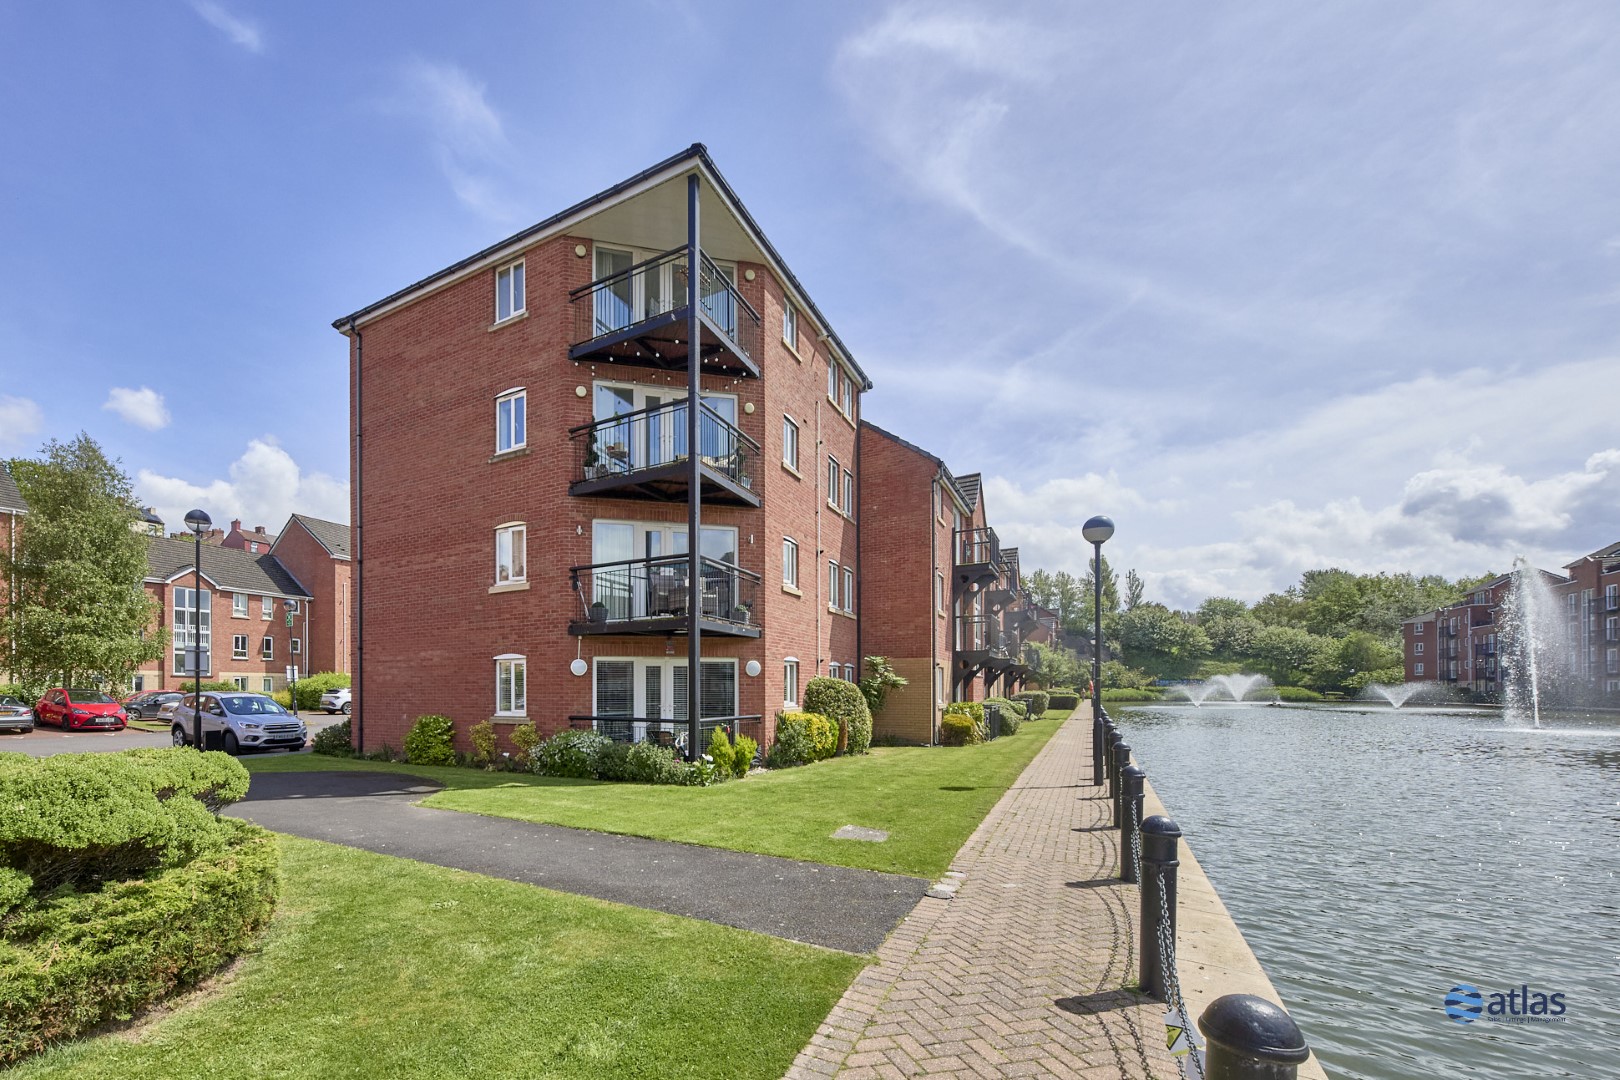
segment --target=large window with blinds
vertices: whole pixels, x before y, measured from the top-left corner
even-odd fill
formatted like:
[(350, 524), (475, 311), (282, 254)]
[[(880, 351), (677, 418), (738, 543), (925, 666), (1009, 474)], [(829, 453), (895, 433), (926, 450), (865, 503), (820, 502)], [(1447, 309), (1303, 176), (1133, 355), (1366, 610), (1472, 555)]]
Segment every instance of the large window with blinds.
[[(685, 721), (688, 716), (688, 666), (685, 661), (665, 658), (598, 658), (595, 663), (593, 716), (643, 721), (652, 720)], [(703, 719), (730, 717), (737, 714), (737, 669), (735, 659), (702, 661), (702, 681), (700, 687), (700, 712)]]

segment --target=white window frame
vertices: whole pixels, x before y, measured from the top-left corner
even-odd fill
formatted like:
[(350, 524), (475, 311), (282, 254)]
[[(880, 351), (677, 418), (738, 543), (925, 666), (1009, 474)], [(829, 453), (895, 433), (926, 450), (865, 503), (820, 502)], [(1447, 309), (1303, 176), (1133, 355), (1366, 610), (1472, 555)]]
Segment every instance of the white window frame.
[[(493, 715), (497, 717), (526, 717), (527, 680), (526, 675), (526, 657), (521, 654), (502, 654), (493, 658), (495, 666), (494, 700), (495, 706)], [(502, 667), (509, 669), (510, 700), (506, 704), (506, 708), (502, 709)], [(521, 681), (521, 693), (518, 685)]]
[(290, 654), (293, 656), (301, 656), (301, 639), (297, 636), (290, 638)]
[(273, 693), (274, 682), (272, 676), (263, 676), (261, 684), (263, 693), (267, 695)]
[(840, 605), (840, 610), (853, 615), (855, 608), (855, 575), (853, 567), (841, 567), (843, 589)]
[[(513, 387), (495, 396), (495, 453), (500, 454), (522, 449), (526, 446), (526, 387)], [(510, 406), (511, 421), (503, 431), (502, 414), (503, 406)], [(510, 436), (510, 443), (503, 445), (503, 436)]]
[(799, 426), (791, 417), (784, 414), (783, 439), (783, 453), (782, 458), (783, 464), (795, 472), (799, 470), (799, 459), (800, 433)]
[(798, 563), (799, 547), (796, 541), (789, 537), (783, 537), (783, 561), (782, 584), (790, 588), (798, 589)]
[(796, 352), (798, 348), (797, 321), (797, 310), (791, 301), (785, 299), (783, 310), (783, 323), (782, 336), (784, 343)]
[(1414, 664), (1414, 673), (1419, 676), (1423, 675), (1425, 671), (1424, 665), (1421, 661)]
[(841, 499), (841, 509), (846, 516), (853, 517), (854, 507), (854, 475), (849, 469), (843, 469), (842, 474), (843, 485)]
[(945, 609), (945, 579), (942, 572), (936, 571), (934, 576), (935, 578), (935, 595), (936, 611), (943, 612)]
[(274, 598), (265, 594), (261, 599), (261, 621), (268, 621), (272, 619), (274, 612)]
[(264, 660), (274, 660), (275, 656), (274, 643), (274, 637), (270, 635), (264, 635), (261, 640), (261, 651), (260, 658)]
[(247, 692), (249, 676), (232, 676), (231, 681), (238, 691)]
[(249, 616), (249, 594), (237, 592), (232, 594), (232, 617), (245, 618)]
[(828, 560), (828, 606), (833, 609), (837, 608), (839, 596), (840, 566), (836, 560)]
[(827, 398), (836, 405), (837, 398), (836, 393), (836, 383), (838, 371), (837, 363), (829, 359)]
[(1416, 642), (1414, 648), (1414, 655), (1422, 655), (1424, 652), (1424, 642)]
[(840, 390), (840, 409), (846, 417), (853, 420), (854, 416), (854, 380), (845, 373)]
[[(591, 675), (591, 713), (598, 716), (603, 715), (599, 697), (599, 665), (606, 662), (631, 664), (631, 718), (644, 722), (685, 723), (678, 715), (677, 704), (684, 703), (684, 697), (677, 700), (675, 673), (677, 669), (687, 667), (686, 658), (634, 656), (599, 656), (594, 659)], [(735, 716), (740, 705), (741, 687), (738, 678), (739, 661), (733, 658), (704, 657), (700, 665), (724, 665), (730, 669), (732, 697), (724, 715)], [(655, 671), (659, 698), (656, 716), (647, 694), (649, 675)], [(645, 737), (644, 727), (639, 723), (633, 730), (633, 736), (637, 741)]]
[[(526, 523), (521, 521), (502, 523), (495, 528), (495, 564), (494, 585), (516, 584), (526, 582)], [(504, 564), (502, 546), (504, 541), (506, 546)]]
[[(525, 260), (520, 258), (497, 269), (495, 273), (496, 291), (495, 320), (497, 324), (526, 313), (526, 281)], [(503, 300), (507, 308), (506, 314), (502, 314)]]
[(784, 657), (783, 663), (784, 681), (784, 708), (791, 709), (797, 709), (799, 705), (799, 660), (795, 657)]
[(1424, 634), (1426, 623), (1417, 623), (1415, 626), (1415, 634), (1420, 635)]
[(233, 635), (232, 658), (238, 660), (245, 660), (249, 658), (249, 637), (246, 633)]
[(827, 479), (828, 483), (827, 496), (828, 505), (834, 509), (838, 509), (838, 502), (840, 491), (841, 468), (835, 456), (828, 454), (827, 463)]
[[(204, 677), (212, 674), (212, 591), (198, 590), (176, 585), (173, 590), (173, 606), (171, 651), (173, 675), (191, 676), (184, 667), (187, 651), (196, 651), (197, 665)], [(191, 642), (193, 610), (201, 615), (198, 642)], [(193, 605), (183, 607), (181, 603), (183, 597), (191, 598)]]

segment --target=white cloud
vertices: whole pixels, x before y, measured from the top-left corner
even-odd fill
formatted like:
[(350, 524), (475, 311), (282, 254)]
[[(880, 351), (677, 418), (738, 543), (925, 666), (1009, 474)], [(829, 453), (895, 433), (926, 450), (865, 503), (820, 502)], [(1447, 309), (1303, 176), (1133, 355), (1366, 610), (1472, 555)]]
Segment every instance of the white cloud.
[(101, 408), (114, 412), (127, 421), (150, 431), (160, 430), (170, 423), (171, 417), (162, 395), (148, 387), (143, 386), (138, 389), (115, 387), (110, 390), (109, 396)]
[(44, 412), (37, 403), (29, 399), (15, 396), (0, 395), (0, 448), (21, 449), (44, 427)]
[(425, 124), (430, 132), (434, 156), (457, 197), (467, 206), (490, 219), (505, 221), (515, 217), (514, 203), (502, 192), (503, 175), (511, 165), (511, 146), (502, 120), (486, 98), (487, 87), (454, 64), (415, 60), (405, 65), (403, 98), (391, 108), (412, 115)]
[(228, 467), (229, 478), (201, 482), (165, 476), (146, 469), (139, 470), (134, 487), (140, 502), (154, 507), (170, 531), (179, 531), (186, 512), (199, 507), (209, 514), (217, 527), (228, 528), (231, 520), (239, 517), (249, 529), (258, 524), (276, 532), (294, 511), (344, 523), (349, 517), (348, 483), (325, 474), (304, 472), (287, 451), (280, 447), (273, 437), (252, 440), (244, 453)]
[(197, 14), (234, 44), (253, 53), (264, 52), (265, 43), (262, 31), (257, 23), (232, 14), (214, 0), (191, 0), (191, 5)]

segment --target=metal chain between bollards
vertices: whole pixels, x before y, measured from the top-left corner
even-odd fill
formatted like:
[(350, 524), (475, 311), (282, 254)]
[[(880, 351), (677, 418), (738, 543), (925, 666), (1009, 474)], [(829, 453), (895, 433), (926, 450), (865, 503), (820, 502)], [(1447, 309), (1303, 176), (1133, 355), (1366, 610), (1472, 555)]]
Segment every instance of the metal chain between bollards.
[(1141, 847), (1141, 830), (1139, 821), (1129, 830), (1130, 842), (1129, 856), (1133, 873), (1133, 881), (1139, 883), (1141, 879), (1142, 858)]
[(1167, 1002), (1176, 1013), (1192, 1047), (1190, 1057), (1199, 1080), (1204, 1079), (1203, 1062), (1197, 1046), (1193, 1042), (1194, 1029), (1182, 994), (1177, 973), (1175, 943), (1170, 930), (1171, 922), (1163, 871), (1161, 867), (1157, 872), (1160, 918), (1157, 930), (1157, 941), (1160, 959), (1160, 974), (1164, 984)]

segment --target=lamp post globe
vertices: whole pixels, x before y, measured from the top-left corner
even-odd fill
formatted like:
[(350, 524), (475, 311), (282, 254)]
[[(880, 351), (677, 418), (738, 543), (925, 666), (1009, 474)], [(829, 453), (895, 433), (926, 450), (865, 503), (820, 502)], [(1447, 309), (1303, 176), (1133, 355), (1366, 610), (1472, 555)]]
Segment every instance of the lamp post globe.
[(1095, 545), (1100, 545), (1110, 539), (1114, 531), (1114, 524), (1110, 517), (1098, 515), (1092, 517), (1085, 522), (1082, 528), (1082, 535), (1086, 541)]
[(192, 602), (192, 629), (190, 649), (194, 678), (193, 715), (193, 748), (202, 751), (202, 726), (200, 714), (201, 649), (200, 628), (200, 542), (202, 533), (211, 527), (211, 519), (208, 514), (200, 509), (194, 509), (186, 514), (184, 521), (194, 534), (194, 582)]

